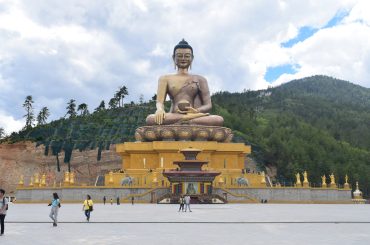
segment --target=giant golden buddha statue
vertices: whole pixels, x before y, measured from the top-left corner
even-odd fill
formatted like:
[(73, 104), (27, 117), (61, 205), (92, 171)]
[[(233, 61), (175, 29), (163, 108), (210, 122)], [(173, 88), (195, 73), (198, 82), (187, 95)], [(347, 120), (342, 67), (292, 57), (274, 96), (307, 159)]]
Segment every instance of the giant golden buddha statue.
[[(156, 109), (156, 113), (149, 115), (146, 119), (147, 126), (138, 128), (135, 133), (135, 137), (137, 141), (160, 141), (165, 140), (169, 141), (178, 140), (212, 141), (225, 142), (229, 142), (232, 137), (232, 133), (230, 129), (222, 127), (224, 121), (222, 117), (217, 115), (209, 115), (212, 108), (211, 98), (207, 80), (202, 76), (188, 73), (194, 57), (192, 47), (183, 39), (174, 47), (173, 54), (173, 61), (177, 70), (175, 74), (164, 75), (159, 78), (157, 94)], [(169, 112), (165, 112), (164, 104), (167, 94), (171, 101), (171, 107)]]
[[(194, 57), (192, 47), (183, 39), (174, 47), (173, 56), (173, 60), (178, 73), (161, 76), (159, 79), (157, 94), (156, 110), (155, 114), (149, 115), (146, 120), (147, 125), (166, 125), (184, 123), (199, 125), (216, 126), (223, 126), (223, 118), (220, 116), (208, 114), (210, 113), (212, 107), (210, 93), (206, 79), (199, 75), (189, 74), (189, 67), (190, 69)], [(169, 112), (165, 114), (164, 105), (167, 94), (171, 100), (171, 108)]]

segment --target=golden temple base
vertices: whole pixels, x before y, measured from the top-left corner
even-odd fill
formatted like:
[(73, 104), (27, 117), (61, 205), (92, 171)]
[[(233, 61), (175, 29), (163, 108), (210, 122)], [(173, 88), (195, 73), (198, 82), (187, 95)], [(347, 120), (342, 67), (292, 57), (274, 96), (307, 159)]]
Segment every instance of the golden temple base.
[(193, 148), (203, 150), (197, 157), (198, 160), (204, 161), (208, 161), (208, 164), (204, 165), (202, 170), (221, 171), (221, 175), (217, 176), (213, 184), (214, 187), (247, 187), (238, 185), (237, 178), (244, 178), (248, 180), (248, 186), (259, 187), (266, 187), (266, 183), (263, 183), (262, 176), (258, 173), (243, 173), (242, 170), (245, 169), (245, 156), (251, 152), (251, 147), (241, 143), (221, 143), (213, 141), (154, 141), (152, 142), (128, 142), (116, 145), (116, 151), (122, 156), (122, 168), (120, 172), (114, 172), (111, 176), (105, 174), (105, 186), (121, 186), (122, 179), (132, 178), (132, 182), (123, 184), (125, 186), (148, 187), (164, 187), (170, 185), (169, 181), (161, 174), (165, 170), (175, 169), (179, 167), (173, 164), (174, 161), (184, 160), (184, 155), (178, 151), (187, 148)]

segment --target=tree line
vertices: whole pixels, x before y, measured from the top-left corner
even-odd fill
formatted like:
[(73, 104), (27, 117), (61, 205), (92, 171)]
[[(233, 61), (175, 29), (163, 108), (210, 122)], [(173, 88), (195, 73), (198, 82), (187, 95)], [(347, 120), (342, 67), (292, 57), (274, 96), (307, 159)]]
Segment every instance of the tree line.
[[(26, 121), (23, 130), (27, 130), (35, 126), (45, 125), (50, 114), (48, 107), (42, 107), (42, 108), (35, 119), (34, 109), (33, 105), (34, 103), (32, 95), (28, 95), (23, 103), (23, 107), (27, 113), (23, 116)], [(72, 118), (76, 117), (79, 113), (80, 116), (86, 116), (90, 114), (87, 103), (82, 103), (77, 106), (75, 99), (71, 99), (67, 102), (66, 113), (64, 118)], [(124, 103), (124, 98), (129, 94), (126, 86), (120, 86), (113, 96), (110, 100), (108, 105), (109, 105), (108, 109), (115, 109), (113, 108), (123, 107)], [(97, 108), (94, 109), (94, 113), (102, 111), (106, 109), (104, 100), (102, 100)], [(4, 131), (1, 127), (0, 136), (5, 135)]]

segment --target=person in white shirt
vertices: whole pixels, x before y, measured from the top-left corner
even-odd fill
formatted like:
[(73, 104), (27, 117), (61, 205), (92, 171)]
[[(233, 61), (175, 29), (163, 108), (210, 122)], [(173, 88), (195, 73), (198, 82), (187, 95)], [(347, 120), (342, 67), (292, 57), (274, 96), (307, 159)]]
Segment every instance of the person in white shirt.
[(189, 211), (192, 212), (190, 208), (190, 203), (191, 199), (189, 195), (186, 195), (185, 198), (185, 213), (189, 207)]

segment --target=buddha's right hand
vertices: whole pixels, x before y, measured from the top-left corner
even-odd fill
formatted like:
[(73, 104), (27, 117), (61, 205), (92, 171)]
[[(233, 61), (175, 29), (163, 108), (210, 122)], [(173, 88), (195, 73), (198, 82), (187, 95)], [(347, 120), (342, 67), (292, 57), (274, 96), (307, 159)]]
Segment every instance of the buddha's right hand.
[(157, 109), (157, 111), (155, 113), (155, 122), (160, 125), (162, 124), (165, 118), (165, 111), (162, 109)]

